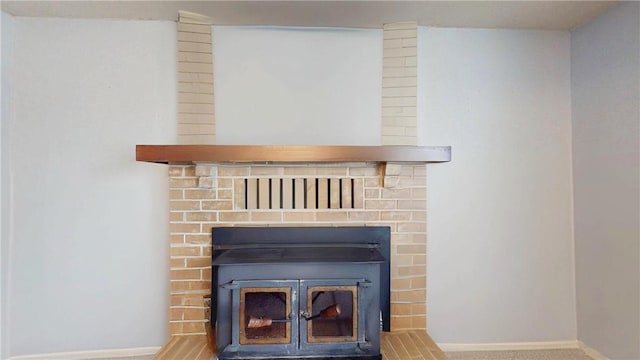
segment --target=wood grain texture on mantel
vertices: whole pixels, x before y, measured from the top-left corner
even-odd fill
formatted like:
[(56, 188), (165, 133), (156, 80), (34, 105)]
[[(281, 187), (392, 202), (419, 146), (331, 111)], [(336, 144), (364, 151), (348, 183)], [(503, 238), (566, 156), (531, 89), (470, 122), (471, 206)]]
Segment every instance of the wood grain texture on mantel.
[(415, 162), (432, 163), (447, 162), (451, 160), (451, 146), (397, 146), (393, 145), (377, 146), (328, 146), (252, 145), (136, 145), (136, 160), (148, 162), (171, 164), (187, 164), (199, 162), (228, 163), (324, 163), (347, 162)]

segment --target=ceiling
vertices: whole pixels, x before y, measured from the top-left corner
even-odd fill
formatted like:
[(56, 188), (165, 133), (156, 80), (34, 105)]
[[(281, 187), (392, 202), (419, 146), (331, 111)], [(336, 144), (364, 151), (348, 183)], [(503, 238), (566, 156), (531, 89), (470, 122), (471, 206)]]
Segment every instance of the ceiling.
[(442, 27), (494, 28), (559, 30), (571, 30), (584, 24), (617, 3), (616, 1), (390, 1), (7, 1), (1, 0), (1, 10), (16, 16), (41, 17), (132, 19), (155, 20), (177, 20), (179, 9), (210, 16), (216, 25), (263, 25), (380, 28), (383, 23), (402, 21), (417, 21), (419, 25)]

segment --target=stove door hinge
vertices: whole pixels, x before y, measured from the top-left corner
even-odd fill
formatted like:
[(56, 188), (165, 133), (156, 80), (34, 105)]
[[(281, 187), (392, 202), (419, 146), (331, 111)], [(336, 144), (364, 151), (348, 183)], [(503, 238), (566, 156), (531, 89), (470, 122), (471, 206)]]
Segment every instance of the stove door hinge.
[(234, 290), (239, 288), (239, 284), (234, 281), (231, 281), (224, 284), (219, 285), (219, 287), (225, 289), (230, 290)]
[(367, 280), (362, 280), (357, 282), (358, 286), (358, 287), (367, 288), (372, 286), (372, 282)]

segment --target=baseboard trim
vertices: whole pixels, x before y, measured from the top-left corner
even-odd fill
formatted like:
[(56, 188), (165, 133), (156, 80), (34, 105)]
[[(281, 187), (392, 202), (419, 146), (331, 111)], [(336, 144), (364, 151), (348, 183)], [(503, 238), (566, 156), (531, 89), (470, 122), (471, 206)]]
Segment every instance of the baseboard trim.
[(156, 354), (161, 348), (159, 345), (154, 347), (145, 347), (137, 348), (117, 349), (86, 351), (58, 353), (41, 354), (18, 356), (11, 357), (7, 360), (83, 360), (109, 358), (127, 357), (140, 356), (147, 356)]
[(473, 344), (457, 343), (437, 343), (441, 350), (445, 352), (468, 351), (498, 351), (521, 350), (534, 350), (557, 349), (575, 349), (580, 348), (579, 341), (575, 340), (569, 341), (536, 342), (501, 343), (477, 343)]
[(596, 350), (592, 348), (591, 348), (581, 341), (579, 341), (579, 347), (589, 356), (593, 359), (596, 360), (610, 360), (610, 359), (600, 353)]

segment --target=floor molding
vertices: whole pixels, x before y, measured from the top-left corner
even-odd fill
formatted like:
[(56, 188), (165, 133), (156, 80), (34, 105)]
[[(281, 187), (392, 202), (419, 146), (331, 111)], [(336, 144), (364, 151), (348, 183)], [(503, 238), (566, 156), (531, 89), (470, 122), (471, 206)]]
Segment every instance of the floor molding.
[(161, 346), (157, 346), (153, 347), (143, 347), (137, 348), (117, 349), (101, 350), (87, 351), (71, 352), (57, 353), (41, 354), (18, 356), (11, 357), (7, 360), (85, 360), (90, 359), (113, 358), (124, 357), (143, 356), (154, 355), (160, 350)]
[(468, 351), (498, 351), (521, 350), (534, 350), (557, 349), (575, 349), (580, 348), (580, 342), (576, 340), (569, 341), (534, 342), (494, 343), (477, 343), (473, 344), (461, 343), (438, 343), (437, 345), (445, 352)]
[(595, 349), (591, 348), (581, 341), (579, 341), (579, 347), (588, 355), (595, 360), (610, 360), (610, 359), (603, 355)]

